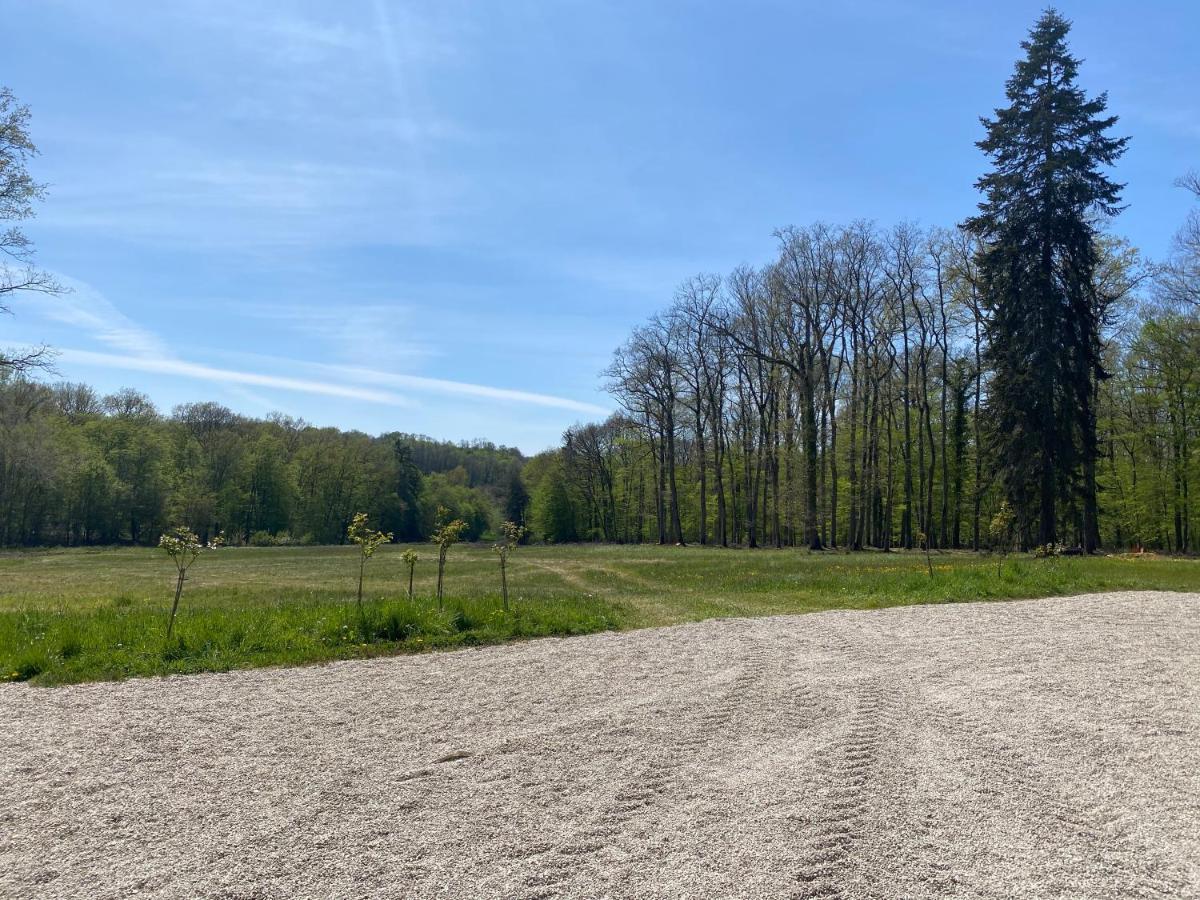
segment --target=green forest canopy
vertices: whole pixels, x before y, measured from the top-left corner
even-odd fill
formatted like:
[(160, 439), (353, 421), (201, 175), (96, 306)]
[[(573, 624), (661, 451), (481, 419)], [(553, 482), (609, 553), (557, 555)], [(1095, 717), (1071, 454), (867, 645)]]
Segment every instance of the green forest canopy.
[(317, 427), (281, 415), (252, 420), (212, 402), (183, 404), (164, 417), (144, 395), (128, 389), (101, 399), (86, 385), (63, 383), (51, 386), (11, 376), (0, 378), (0, 542), (7, 545), (153, 543), (169, 524), (186, 523), (204, 538), (223, 530), (232, 543), (342, 542), (354, 512), (366, 511), (373, 526), (395, 533), (397, 540), (424, 540), (430, 532), (439, 506), (468, 523), (467, 539), (476, 540), (493, 530), (509, 507), (510, 495), (526, 496), (519, 474), (525, 460), (517, 450), (480, 441), (455, 444), (398, 432), (377, 436)]

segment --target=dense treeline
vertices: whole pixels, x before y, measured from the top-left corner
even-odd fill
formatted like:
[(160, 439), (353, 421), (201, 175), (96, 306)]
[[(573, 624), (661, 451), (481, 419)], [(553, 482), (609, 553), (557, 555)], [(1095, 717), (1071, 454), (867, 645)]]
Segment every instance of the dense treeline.
[(1146, 266), (1130, 246), (1099, 229), (1103, 219), (1119, 212), (1119, 187), (1102, 173), (1122, 153), (1126, 140), (1105, 135), (1117, 119), (1105, 115), (1105, 97), (1088, 101), (1074, 83), (1078, 63), (1065, 49), (1069, 23), (1049, 10), (1034, 29), (1006, 91), (1012, 105), (996, 112), (980, 145), (996, 166), (978, 185), (985, 195), (979, 214), (958, 229), (878, 228), (868, 223), (781, 229), (771, 263), (684, 281), (670, 305), (632, 333), (605, 374), (624, 412), (603, 423), (572, 428), (534, 496), (537, 526), (554, 539), (835, 547), (980, 547), (990, 543), (992, 516), (1004, 502), (1014, 514), (1014, 539), (1024, 546), (1068, 543), (1089, 551), (1103, 543), (1194, 551), (1197, 417), (1200, 412), (1200, 228), (1194, 215), (1179, 236), (1176, 257), (1162, 267)]
[[(608, 378), (624, 411), (604, 422), (568, 429), (558, 458), (535, 492), (538, 527), (551, 538), (856, 548), (918, 547), (923, 533), (934, 548), (987, 546), (990, 519), (1002, 498), (988, 450), (986, 340), (973, 243), (965, 234), (900, 226), (884, 234), (862, 224), (841, 228), (817, 226), (780, 232), (780, 257), (764, 269), (739, 269), (726, 278), (699, 276), (684, 283), (671, 305), (637, 330), (616, 353)], [(1099, 383), (1100, 527), (1105, 544), (1139, 544), (1173, 550), (1195, 549), (1196, 510), (1189, 493), (1195, 480), (1200, 399), (1200, 320), (1195, 311), (1164, 302), (1134, 303), (1147, 272), (1129, 247), (1109, 241), (1098, 287), (1111, 299), (1105, 352), (1111, 374)], [(1082, 543), (1082, 507), (1076, 502), (1060, 510), (1063, 538)]]
[(216, 403), (186, 403), (163, 417), (144, 395), (128, 389), (102, 398), (84, 384), (45, 385), (14, 376), (0, 377), (0, 545), (154, 543), (167, 525), (185, 522), (204, 538), (222, 531), (237, 543), (342, 542), (353, 513), (366, 510), (372, 523), (402, 540), (423, 540), (431, 533), (439, 506), (467, 522), (466, 539), (482, 538), (505, 515), (514, 493), (522, 516), (526, 500), (519, 472), (524, 461), (518, 451), (481, 442), (458, 445), (407, 434), (369, 435), (317, 427), (277, 414), (265, 420), (245, 418)]

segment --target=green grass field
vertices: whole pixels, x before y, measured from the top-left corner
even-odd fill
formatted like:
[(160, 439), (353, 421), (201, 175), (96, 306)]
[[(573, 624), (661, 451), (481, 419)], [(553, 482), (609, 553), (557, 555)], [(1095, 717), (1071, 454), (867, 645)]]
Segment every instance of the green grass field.
[(934, 554), (932, 579), (922, 553), (811, 554), (793, 550), (727, 550), (708, 548), (581, 546), (523, 547), (510, 559), (511, 612), (500, 608), (498, 560), (486, 547), (455, 547), (447, 566), (445, 610), (434, 603), (435, 550), (420, 545), (414, 603), (408, 603), (400, 546), (384, 546), (367, 567), (365, 617), (360, 617), (354, 601), (358, 551), (352, 547), (232, 548), (205, 555), (191, 568), (172, 643), (164, 638), (174, 579), (173, 566), (160, 551), (149, 549), (56, 550), (0, 553), (0, 678), (47, 684), (321, 661), (493, 643), (516, 639), (662, 625), (718, 616), (750, 616), (847, 608), (863, 609), (912, 604), (1034, 597), (1119, 589), (1200, 590), (1200, 562), (1190, 559), (1121, 557), (1040, 559), (1010, 557), (997, 575), (997, 559), (965, 553)]

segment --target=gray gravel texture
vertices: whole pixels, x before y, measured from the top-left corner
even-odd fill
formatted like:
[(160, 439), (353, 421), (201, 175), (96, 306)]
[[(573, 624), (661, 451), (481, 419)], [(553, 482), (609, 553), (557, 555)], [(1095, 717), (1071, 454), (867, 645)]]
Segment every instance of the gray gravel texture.
[(49, 689), (0, 686), (0, 897), (454, 897), (1200, 897), (1200, 594), (1125, 593), (1011, 603), (953, 605), (732, 620), (413, 657)]

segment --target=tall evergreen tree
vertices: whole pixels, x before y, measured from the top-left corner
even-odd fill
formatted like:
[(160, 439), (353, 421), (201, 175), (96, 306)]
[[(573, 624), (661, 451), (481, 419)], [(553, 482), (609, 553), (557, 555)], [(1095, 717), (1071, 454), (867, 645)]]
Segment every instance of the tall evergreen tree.
[(1118, 214), (1121, 187), (1103, 172), (1122, 155), (1128, 139), (1106, 135), (1118, 118), (1106, 115), (1106, 93), (1089, 100), (1076, 84), (1079, 61), (1069, 53), (1066, 39), (1071, 24), (1053, 9), (1045, 12), (1021, 47), (1025, 51), (1005, 89), (1010, 105), (981, 120), (988, 133), (977, 145), (991, 158), (994, 168), (976, 183), (986, 197), (966, 226), (981, 239), (980, 264), (989, 316), (987, 325), (993, 376), (988, 399), (996, 459), (1007, 494), (1020, 519), (1023, 534), (1041, 544), (1059, 540), (1059, 515), (1065, 502), (1080, 504), (1079, 531), (1086, 550), (1096, 548), (1096, 383), (1103, 378), (1100, 329), (1104, 310), (1093, 284), (1097, 258), (1095, 221)]
[(527, 512), (531, 499), (521, 476), (519, 467), (513, 465), (508, 490), (508, 496), (505, 508), (505, 519), (518, 525), (525, 525)]
[(408, 541), (419, 540), (423, 533), (421, 519), (421, 494), (423, 478), (421, 472), (413, 461), (412, 446), (397, 438), (393, 443), (393, 450), (396, 466), (396, 493), (400, 506), (398, 520), (395, 524), (385, 523), (400, 541)]

